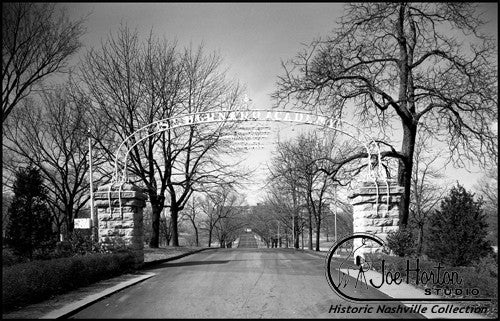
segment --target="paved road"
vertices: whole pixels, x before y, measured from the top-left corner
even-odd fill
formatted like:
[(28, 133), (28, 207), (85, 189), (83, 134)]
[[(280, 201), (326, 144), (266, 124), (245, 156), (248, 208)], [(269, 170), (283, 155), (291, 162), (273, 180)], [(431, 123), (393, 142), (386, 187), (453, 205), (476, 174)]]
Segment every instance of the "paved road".
[(254, 233), (245, 233), (240, 235), (239, 243), (238, 244), (238, 248), (258, 248), (258, 246), (255, 238), (253, 234)]
[[(158, 274), (154, 277), (112, 295), (71, 316), (71, 318), (417, 318), (422, 316), (415, 314), (397, 314), (329, 313), (330, 308), (339, 304), (343, 306), (360, 307), (365, 305), (349, 303), (339, 298), (330, 288), (325, 278), (324, 259), (302, 252), (289, 249), (236, 249), (207, 250), (178, 260), (157, 265), (151, 271)], [(373, 291), (366, 296), (374, 297)]]

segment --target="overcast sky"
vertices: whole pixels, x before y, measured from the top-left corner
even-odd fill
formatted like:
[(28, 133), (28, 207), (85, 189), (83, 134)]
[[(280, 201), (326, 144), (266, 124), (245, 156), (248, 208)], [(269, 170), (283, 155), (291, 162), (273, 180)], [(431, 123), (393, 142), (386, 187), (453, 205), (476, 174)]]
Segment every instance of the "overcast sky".
[[(87, 33), (83, 38), (85, 48), (80, 52), (84, 53), (87, 48), (98, 46), (101, 40), (105, 40), (109, 34), (117, 31), (121, 23), (127, 23), (129, 27), (138, 29), (140, 34), (145, 35), (152, 29), (155, 34), (168, 40), (177, 40), (181, 46), (191, 43), (196, 46), (203, 41), (208, 51), (217, 50), (223, 58), (227, 66), (231, 77), (246, 85), (252, 108), (265, 109), (272, 107), (269, 94), (273, 91), (277, 76), (282, 72), (281, 61), (293, 57), (301, 48), (301, 43), (307, 43), (319, 36), (325, 36), (335, 28), (337, 19), (343, 14), (343, 3), (122, 3), (113, 2), (109, 3), (74, 3), (62, 4), (68, 8), (70, 16), (77, 18), (90, 12), (87, 23)], [(447, 169), (448, 177), (454, 180), (458, 179), (469, 189), (475, 183), (480, 174), (470, 174), (463, 170)], [(481, 7), (491, 22), (487, 28), (497, 37), (498, 3), (482, 3)]]

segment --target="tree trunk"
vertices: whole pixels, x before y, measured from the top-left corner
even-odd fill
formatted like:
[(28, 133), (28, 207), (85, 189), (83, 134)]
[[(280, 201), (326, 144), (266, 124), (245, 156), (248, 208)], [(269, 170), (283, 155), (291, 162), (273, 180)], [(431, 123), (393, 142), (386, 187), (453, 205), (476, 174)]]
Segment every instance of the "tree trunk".
[(300, 230), (298, 224), (298, 214), (299, 214), (297, 210), (298, 206), (297, 194), (294, 187), (292, 191), (293, 207), (293, 224), (294, 232), (293, 230), (294, 236), (294, 248), (299, 249), (299, 242)]
[(423, 244), (423, 238), (424, 228), (423, 224), (419, 224), (419, 228), (418, 243), (417, 254), (420, 256), (422, 252)]
[(72, 217), (68, 217), (67, 226), (67, 233), (66, 231), (67, 235), (68, 235), (72, 234), (74, 230), (74, 219)]
[[(321, 219), (319, 218), (316, 223), (317, 223), (316, 230), (316, 251), (320, 251), (320, 233)], [(318, 217), (319, 216), (320, 214), (318, 213)]]
[(67, 232), (66, 230), (67, 235), (64, 236), (68, 237), (67, 236), (72, 234), (74, 230), (74, 223), (73, 212), (71, 209), (67, 208), (65, 210), (65, 217), (68, 219), (66, 220)]
[(212, 227), (210, 225), (209, 229), (208, 242), (208, 247), (211, 247), (212, 231)]
[(177, 247), (179, 246), (178, 229), (178, 223), (177, 225), (178, 217), (178, 213), (179, 211), (177, 206), (173, 205), (171, 207), (171, 212), (172, 232), (172, 246)]
[(195, 224), (193, 223), (194, 228), (195, 232), (195, 243), (198, 248), (199, 245), (199, 239), (198, 230)]
[(151, 219), (152, 225), (152, 233), (151, 238), (149, 244), (150, 248), (159, 248), (160, 226), (160, 217), (164, 204), (164, 197), (160, 196), (155, 193), (150, 193), (149, 196), (152, 209)]
[(298, 225), (298, 218), (296, 215), (294, 218), (294, 234), (295, 232), (294, 241), (294, 248), (299, 249), (300, 235), (300, 229)]
[(398, 183), (404, 188), (404, 192), (401, 198), (400, 209), (399, 224), (400, 228), (404, 228), (408, 225), (411, 185), (414, 149), (417, 129), (416, 125), (403, 121), (403, 132), (402, 153), (406, 160), (399, 160), (398, 179)]
[(313, 232), (312, 221), (312, 214), (309, 210), (309, 215), (308, 219), (309, 223), (309, 228), (308, 232), (309, 238), (308, 246), (309, 250), (311, 250), (313, 249), (312, 240), (313, 236), (312, 230)]
[(399, 18), (396, 24), (396, 29), (398, 37), (399, 57), (398, 65), (399, 71), (399, 91), (398, 95), (399, 101), (399, 107), (398, 111), (402, 120), (403, 133), (402, 150), (403, 159), (399, 159), (398, 178), (398, 183), (404, 188), (404, 192), (401, 198), (400, 207), (399, 227), (404, 229), (407, 225), (409, 216), (409, 212), (413, 158), (417, 129), (417, 125), (413, 119), (413, 114), (415, 110), (413, 95), (414, 91), (410, 66), (412, 58), (412, 54), (407, 45), (407, 38), (405, 35), (404, 24), (408, 3), (401, 3), (399, 7)]

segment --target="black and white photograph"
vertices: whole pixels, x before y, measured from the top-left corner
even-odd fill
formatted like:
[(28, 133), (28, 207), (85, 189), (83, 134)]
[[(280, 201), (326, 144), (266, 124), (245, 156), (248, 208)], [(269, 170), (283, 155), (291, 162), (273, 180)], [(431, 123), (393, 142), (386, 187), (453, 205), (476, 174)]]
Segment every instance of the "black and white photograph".
[(2, 2), (2, 319), (498, 319), (498, 2)]

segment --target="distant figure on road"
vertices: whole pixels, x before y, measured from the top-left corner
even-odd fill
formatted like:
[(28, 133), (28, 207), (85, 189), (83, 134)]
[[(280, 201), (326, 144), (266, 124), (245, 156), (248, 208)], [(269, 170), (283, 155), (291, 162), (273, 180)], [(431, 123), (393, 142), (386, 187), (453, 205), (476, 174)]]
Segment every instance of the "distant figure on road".
[(278, 238), (274, 237), (272, 237), (271, 240), (271, 248), (277, 248), (278, 246)]

